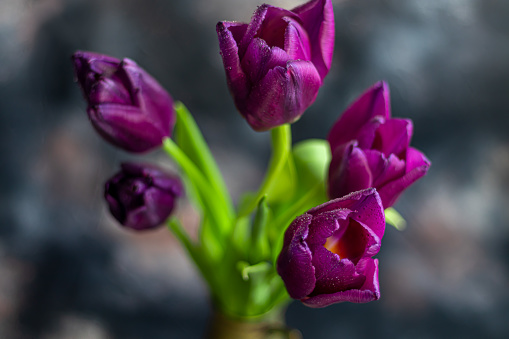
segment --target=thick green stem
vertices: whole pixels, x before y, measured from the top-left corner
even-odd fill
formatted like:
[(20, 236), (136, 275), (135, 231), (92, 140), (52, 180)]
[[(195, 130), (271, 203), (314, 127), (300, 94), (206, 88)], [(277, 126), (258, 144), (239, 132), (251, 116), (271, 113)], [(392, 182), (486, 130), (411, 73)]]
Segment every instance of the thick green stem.
[(254, 211), (262, 197), (264, 196), (274, 183), (283, 169), (286, 162), (291, 151), (291, 129), (289, 124), (285, 124), (271, 130), (272, 150), (272, 155), (266, 175), (256, 195), (243, 209), (239, 211), (238, 216), (241, 217), (248, 215)]

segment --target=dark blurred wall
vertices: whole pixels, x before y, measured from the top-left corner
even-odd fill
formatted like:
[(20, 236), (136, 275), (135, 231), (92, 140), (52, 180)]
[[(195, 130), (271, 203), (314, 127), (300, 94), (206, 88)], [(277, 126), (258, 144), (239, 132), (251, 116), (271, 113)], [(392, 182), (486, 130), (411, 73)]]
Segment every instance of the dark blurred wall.
[[(102, 200), (102, 182), (116, 171), (118, 163), (133, 157), (108, 145), (95, 134), (87, 119), (81, 94), (73, 79), (70, 56), (77, 48), (135, 59), (193, 112), (223, 170), (234, 197), (259, 183), (269, 154), (268, 133), (254, 133), (237, 113), (227, 90), (215, 30), (217, 20), (247, 20), (261, 1), (245, 0), (0, 0), (0, 200), (0, 338), (75, 338), (114, 339), (201, 338), (210, 312), (205, 286), (171, 235), (165, 230), (137, 236), (119, 229), (108, 213)], [(333, 122), (353, 99), (377, 80), (384, 79), (390, 83), (393, 116), (413, 118), (415, 132), (412, 144), (426, 153), (433, 163), (429, 175), (408, 190), (396, 206), (409, 222), (403, 233), (388, 227), (379, 257), (382, 299), (366, 305), (341, 304), (314, 311), (294, 302), (287, 311), (289, 325), (299, 328), (306, 338), (506, 338), (509, 334), (509, 133), (509, 1), (497, 0), (334, 0), (336, 23), (336, 45), (333, 66), (315, 103), (293, 127), (295, 141), (313, 137), (324, 138)], [(190, 228), (197, 222), (185, 204), (180, 208)], [(144, 155), (146, 160), (170, 163), (161, 152)], [(275, 1), (269, 3), (289, 9), (305, 1)]]

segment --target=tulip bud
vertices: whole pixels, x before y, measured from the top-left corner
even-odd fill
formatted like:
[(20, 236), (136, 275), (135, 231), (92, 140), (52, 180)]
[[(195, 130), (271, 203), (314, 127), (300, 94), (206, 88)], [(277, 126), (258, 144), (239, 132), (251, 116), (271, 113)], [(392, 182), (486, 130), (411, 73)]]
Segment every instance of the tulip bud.
[(285, 232), (283, 247), (277, 261), (277, 270), (284, 282), (290, 296), (311, 307), (324, 307), (332, 304), (346, 301), (358, 303), (363, 303), (379, 299), (380, 295), (378, 277), (378, 260), (371, 258), (378, 253), (385, 228), (384, 213), (379, 195), (375, 189), (366, 189), (325, 203), (314, 208), (295, 219)]
[(121, 171), (108, 180), (105, 185), (105, 198), (108, 203), (111, 214), (125, 227), (136, 230), (143, 230), (152, 229), (158, 226), (167, 219), (174, 209), (175, 204), (175, 200), (183, 194), (183, 187), (180, 180), (176, 177), (168, 174), (162, 170), (152, 165), (145, 165), (130, 163), (125, 163), (121, 165)]
[(138, 153), (147, 151), (161, 145), (163, 137), (170, 137), (176, 119), (171, 96), (162, 87), (159, 83), (133, 61), (126, 58), (121, 61), (112, 57), (90, 52), (77, 51), (72, 57), (76, 76), (88, 105), (87, 112), (93, 126), (103, 138), (118, 147), (130, 152)]
[(403, 191), (413, 183), (427, 173), (431, 163), (420, 151), (409, 146), (413, 131), (412, 121), (408, 119), (391, 119), (389, 87), (385, 82), (379, 82), (364, 93), (344, 112), (334, 125), (328, 135), (328, 140), (331, 148), (332, 158), (329, 168), (328, 183), (328, 192), (331, 199), (339, 197), (355, 191), (371, 187), (376, 188), (381, 198), (384, 208), (391, 207)]
[(286, 123), (291, 123), (297, 120), (314, 101), (324, 78), (330, 69), (334, 45), (334, 19), (331, 0), (311, 0), (311, 1), (290, 11), (264, 4), (257, 9), (249, 24), (234, 22), (218, 22), (217, 27), (220, 49), (223, 60), (228, 85), (238, 110), (255, 131), (264, 131)]

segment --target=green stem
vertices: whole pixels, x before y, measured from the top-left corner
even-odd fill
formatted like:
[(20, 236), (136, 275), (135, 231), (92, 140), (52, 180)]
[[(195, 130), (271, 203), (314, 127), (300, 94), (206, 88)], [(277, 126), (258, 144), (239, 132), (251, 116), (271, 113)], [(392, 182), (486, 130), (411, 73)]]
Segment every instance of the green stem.
[(167, 221), (167, 227), (175, 236), (181, 243), (196, 263), (195, 257), (197, 256), (196, 247), (192, 242), (187, 233), (182, 226), (178, 219), (172, 218)]
[(291, 129), (289, 124), (284, 124), (271, 130), (272, 150), (272, 156), (269, 165), (269, 167), (263, 182), (255, 197), (238, 213), (238, 217), (242, 217), (250, 214), (256, 207), (260, 199), (264, 196), (274, 183), (280, 173), (283, 169), (286, 162), (291, 151)]
[(192, 160), (198, 168), (209, 181), (211, 186), (216, 192), (216, 197), (222, 201), (225, 211), (231, 219), (234, 215), (234, 210), (232, 201), (223, 178), (215, 160), (204, 138), (193, 117), (182, 102), (176, 102), (174, 106), (177, 116), (176, 133), (177, 131), (177, 145), (179, 143), (179, 133), (184, 133), (188, 137), (181, 141), (185, 144), (184, 153), (187, 149), (192, 155)]
[(172, 219), (167, 220), (167, 227), (174, 235), (180, 242), (189, 254), (192, 259), (195, 263), (205, 280), (211, 284), (210, 275), (207, 271), (207, 265), (204, 261), (198, 248), (192, 242), (184, 228), (182, 226), (179, 220), (175, 218), (170, 218)]
[(165, 138), (163, 141), (163, 149), (177, 162), (188, 177), (193, 185), (196, 191), (200, 196), (204, 209), (207, 209), (203, 212), (210, 216), (213, 227), (220, 239), (224, 238), (226, 229), (225, 229), (230, 223), (228, 214), (220, 200), (216, 199), (216, 191), (212, 188), (210, 184), (194, 164), (180, 148), (169, 138)]

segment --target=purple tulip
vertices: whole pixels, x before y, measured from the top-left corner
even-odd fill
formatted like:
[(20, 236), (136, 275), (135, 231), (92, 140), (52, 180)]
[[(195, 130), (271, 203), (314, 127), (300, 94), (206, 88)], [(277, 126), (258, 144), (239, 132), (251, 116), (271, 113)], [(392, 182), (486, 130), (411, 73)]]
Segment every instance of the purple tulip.
[(420, 151), (409, 146), (413, 131), (412, 121), (408, 119), (391, 119), (389, 87), (385, 82), (378, 82), (358, 98), (342, 115), (333, 126), (328, 136), (332, 154), (328, 178), (328, 192), (331, 199), (339, 197), (352, 192), (371, 187), (375, 187), (380, 195), (384, 208), (392, 206), (403, 191), (413, 183), (427, 173), (431, 163)]
[(162, 170), (152, 165), (145, 165), (130, 163), (125, 163), (121, 165), (121, 171), (119, 172), (106, 182), (104, 196), (109, 205), (110, 212), (121, 224), (128, 228), (136, 230), (143, 230), (152, 229), (158, 226), (167, 219), (174, 209), (175, 204), (175, 200), (183, 194), (183, 187), (180, 180), (176, 177), (168, 174)]
[(367, 189), (321, 204), (295, 219), (286, 231), (282, 250), (277, 261), (277, 270), (284, 282), (290, 296), (295, 299), (299, 299), (309, 307), (322, 307), (345, 301), (363, 303), (379, 299), (380, 295), (378, 277), (378, 260), (371, 258), (378, 253), (385, 228), (384, 212), (379, 195), (375, 189)]
[(77, 51), (72, 57), (77, 78), (88, 104), (87, 112), (92, 124), (101, 136), (111, 143), (127, 151), (137, 153), (147, 151), (161, 145), (163, 137), (170, 137), (176, 119), (173, 107), (173, 101), (171, 97), (157, 81), (133, 61), (126, 58), (121, 61), (112, 57), (90, 52)]
[(257, 8), (249, 24), (225, 21), (217, 23), (217, 32), (228, 85), (238, 110), (255, 131), (264, 131), (283, 124), (295, 122), (314, 101), (324, 78), (331, 67), (334, 44), (334, 18), (331, 0), (313, 0), (292, 10), (287, 10), (265, 4)]

